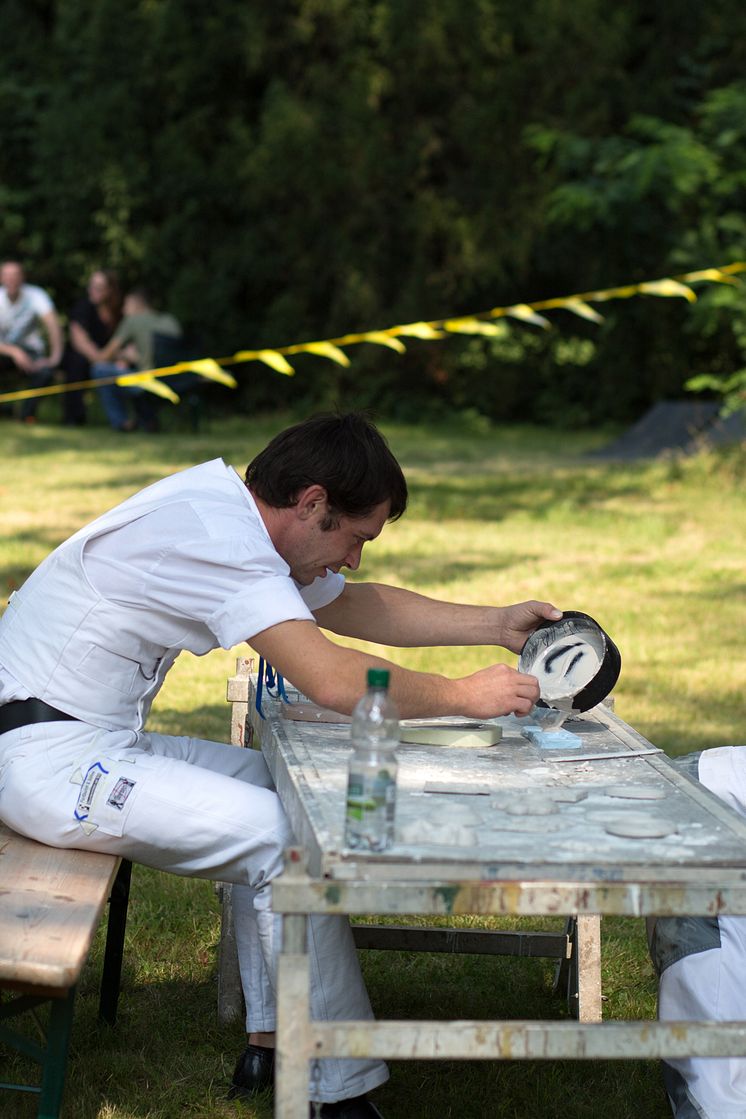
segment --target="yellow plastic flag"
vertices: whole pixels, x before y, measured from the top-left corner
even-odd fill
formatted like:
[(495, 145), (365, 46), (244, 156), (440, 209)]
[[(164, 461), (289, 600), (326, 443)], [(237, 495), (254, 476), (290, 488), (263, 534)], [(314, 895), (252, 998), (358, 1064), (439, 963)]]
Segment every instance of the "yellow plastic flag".
[(361, 337), (361, 341), (364, 341), (387, 347), (399, 353), (403, 353), (407, 350), (403, 343), (396, 338), (384, 332), (376, 331), (368, 332)]
[(698, 272), (694, 272), (684, 275), (681, 279), (688, 282), (703, 280), (728, 284), (733, 285), (739, 285), (741, 281), (719, 269), (715, 268), (710, 268)]
[(454, 319), (448, 320), (443, 323), (444, 328), (450, 332), (475, 335), (504, 336), (506, 332), (506, 324), (498, 324), (470, 317), (472, 318)]
[(579, 299), (569, 298), (560, 303), (559, 305), (583, 318), (596, 323), (603, 322), (603, 316), (599, 313), (587, 303)]
[(644, 282), (638, 285), (638, 290), (642, 293), (668, 297), (682, 297), (691, 302), (695, 302), (697, 299), (695, 292), (690, 288), (676, 280), (670, 279), (660, 279), (662, 280)]
[(350, 361), (346, 354), (337, 346), (328, 341), (321, 341), (304, 344), (298, 347), (298, 349), (320, 356), (325, 357), (345, 367), (350, 366)]
[(587, 300), (600, 301), (604, 301), (619, 298), (629, 298), (639, 293), (639, 285), (628, 285), (626, 286), (603, 290), (584, 294)]
[(212, 359), (207, 358), (185, 363), (185, 367), (190, 370), (198, 373), (205, 378), (221, 383), (232, 388), (237, 388), (237, 382), (235, 378)]
[(417, 322), (391, 328), (399, 335), (410, 336), (419, 338), (425, 340), (433, 340), (442, 338), (446, 335), (441, 331), (437, 330), (428, 323), (424, 322)]
[(505, 313), (520, 320), (548, 329), (551, 325), (548, 319), (540, 315), (527, 304), (518, 304), (504, 309)]
[(133, 374), (126, 374), (116, 379), (116, 383), (120, 385), (136, 385), (144, 390), (166, 399), (173, 403), (179, 403), (180, 399), (178, 395), (164, 382), (148, 374), (138, 373)]
[(234, 355), (234, 359), (238, 362), (242, 361), (255, 360), (261, 361), (277, 372), (281, 373), (288, 376), (293, 376), (295, 372), (293, 368), (281, 354), (274, 350), (265, 349), (258, 351), (243, 351)]

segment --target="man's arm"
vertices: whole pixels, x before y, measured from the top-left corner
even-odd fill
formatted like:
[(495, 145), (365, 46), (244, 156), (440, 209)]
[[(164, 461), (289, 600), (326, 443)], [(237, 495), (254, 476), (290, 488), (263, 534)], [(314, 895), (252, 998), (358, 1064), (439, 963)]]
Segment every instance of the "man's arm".
[(454, 714), (477, 718), (487, 718), (510, 713), (527, 714), (539, 697), (539, 688), (535, 677), (519, 673), (505, 664), (493, 665), (464, 677), (452, 679), (439, 675), (408, 670), (377, 657), (332, 643), (312, 621), (287, 621), (269, 628), (251, 638), (250, 645), (291, 683), (319, 705), (349, 714), (366, 688), (366, 672), (369, 667), (386, 667), (391, 673), (390, 691), (402, 717), (411, 718)]
[(110, 340), (104, 345), (98, 353), (97, 362), (103, 363), (111, 361), (118, 355), (124, 344), (124, 340), (115, 333)]
[(386, 645), (409, 647), (455, 645), (499, 645), (519, 654), (528, 637), (543, 620), (559, 620), (561, 612), (547, 602), (531, 601), (505, 607), (478, 606), (451, 603), (433, 599), (405, 589), (382, 584), (348, 582), (342, 594), (330, 604), (313, 613), (320, 626), (340, 635), (359, 638)]
[(20, 347), (11, 343), (2, 342), (0, 345), (0, 354), (9, 357), (20, 370), (25, 373), (30, 373), (33, 368), (33, 361), (29, 354)]
[(62, 358), (63, 346), (63, 334), (61, 325), (56, 312), (53, 308), (41, 316), (47, 335), (49, 343), (49, 354), (43, 358), (39, 358), (34, 361), (34, 367), (43, 368), (50, 367), (54, 368), (58, 366)]

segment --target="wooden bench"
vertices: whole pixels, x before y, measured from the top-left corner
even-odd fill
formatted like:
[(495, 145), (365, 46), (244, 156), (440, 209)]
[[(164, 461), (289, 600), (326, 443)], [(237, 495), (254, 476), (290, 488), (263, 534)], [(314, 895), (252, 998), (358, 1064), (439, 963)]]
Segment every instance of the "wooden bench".
[[(353, 924), (352, 929), (356, 947), (360, 949), (395, 950), (506, 955), (556, 959), (554, 990), (565, 998), (571, 1015), (583, 1022), (602, 1021), (600, 917), (595, 915), (568, 916), (563, 932), (512, 931), (488, 930), (481, 931)], [(218, 972), (218, 1018), (222, 1025), (241, 1019), (244, 1010), (232, 912), (230, 885), (221, 884), (222, 922)], [(228, 679), (226, 699), (231, 705), (231, 744), (244, 747), (255, 745), (251, 719), (255, 696), (252, 678), (254, 667), (252, 658), (239, 657), (236, 662), (236, 674)]]
[[(111, 855), (50, 847), (23, 837), (0, 823), (0, 1042), (41, 1065), (41, 1085), (1, 1083), (0, 1088), (39, 1094), (38, 1119), (59, 1119), (76, 988), (106, 903), (110, 901), (108, 927), (99, 1006), (99, 1017), (113, 1025), (116, 1017), (130, 879), (131, 863)], [(43, 1045), (8, 1026), (8, 1021), (49, 1002), (49, 1020)]]

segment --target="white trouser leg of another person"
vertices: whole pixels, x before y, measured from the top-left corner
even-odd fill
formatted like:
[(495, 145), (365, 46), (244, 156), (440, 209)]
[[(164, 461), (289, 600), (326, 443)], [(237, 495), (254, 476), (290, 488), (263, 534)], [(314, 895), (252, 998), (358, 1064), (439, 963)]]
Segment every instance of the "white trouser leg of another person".
[[(104, 731), (74, 721), (28, 725), (0, 736), (0, 818), (17, 831), (51, 845), (109, 852), (167, 872), (234, 883), (233, 902), (242, 983), (247, 1007), (247, 1032), (275, 1030), (275, 977), (280, 921), (271, 911), (271, 880), (281, 872), (283, 851), (294, 842), (264, 759), (259, 752), (199, 739), (122, 731)], [(347, 921), (337, 917), (315, 917), (310, 921), (311, 1011), (313, 1019), (369, 1019), (372, 1014)], [(321, 1061), (321, 1078), (313, 1097), (330, 1103), (369, 1092), (388, 1079), (387, 1065), (378, 1060), (328, 1060)]]
[[(659, 918), (651, 923), (651, 954), (660, 978), (658, 1016), (662, 1020), (746, 1021), (746, 917), (721, 916), (710, 918)], [(692, 1058), (664, 1061), (664, 1081), (675, 1119), (746, 1119), (746, 1058)], [(709, 749), (690, 761), (696, 768), (691, 774), (742, 815), (746, 815), (746, 746)]]

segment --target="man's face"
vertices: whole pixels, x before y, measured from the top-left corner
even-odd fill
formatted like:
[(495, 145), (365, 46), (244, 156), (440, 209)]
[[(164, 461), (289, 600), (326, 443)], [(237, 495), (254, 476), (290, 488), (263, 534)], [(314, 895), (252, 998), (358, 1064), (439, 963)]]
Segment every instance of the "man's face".
[(0, 283), (5, 289), (10, 300), (13, 301), (18, 297), (22, 285), (24, 281), (24, 275), (23, 270), (20, 265), (14, 262), (5, 262), (0, 270)]
[[(355, 571), (359, 566), (363, 547), (367, 541), (375, 539), (383, 529), (390, 512), (390, 503), (386, 501), (377, 506), (371, 513), (363, 517), (334, 516), (330, 511), (328, 502), (320, 501), (317, 508), (312, 511), (305, 520), (299, 522), (299, 528), (283, 557), (290, 566), (292, 577), (301, 585), (310, 585), (315, 578), (326, 575), (327, 568), (337, 573), (343, 566)], [(331, 527), (323, 527), (331, 522)]]

